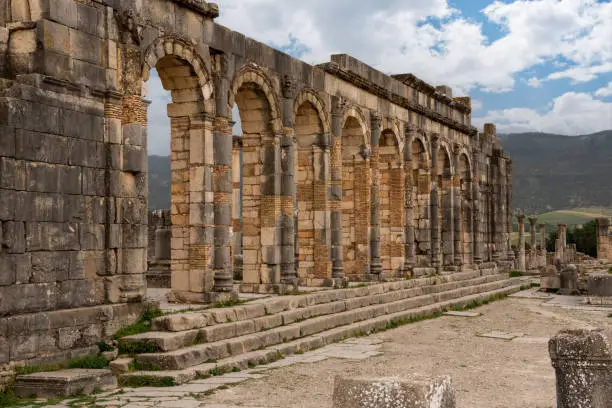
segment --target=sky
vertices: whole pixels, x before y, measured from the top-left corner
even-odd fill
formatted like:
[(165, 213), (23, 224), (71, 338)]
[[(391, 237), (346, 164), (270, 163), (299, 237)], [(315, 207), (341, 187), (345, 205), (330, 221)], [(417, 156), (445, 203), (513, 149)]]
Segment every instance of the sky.
[[(312, 64), (328, 62), (331, 54), (346, 53), (387, 74), (412, 73), (433, 85), (450, 85), (454, 96), (472, 96), (472, 124), (480, 128), (486, 122), (496, 123), (499, 132), (508, 133), (533, 131), (577, 135), (612, 129), (612, 0), (307, 0), (217, 0), (220, 10), (219, 23)], [(154, 73), (148, 83), (149, 99), (153, 101), (149, 113), (149, 148), (151, 154), (168, 154), (170, 145), (166, 104), (171, 100)]]

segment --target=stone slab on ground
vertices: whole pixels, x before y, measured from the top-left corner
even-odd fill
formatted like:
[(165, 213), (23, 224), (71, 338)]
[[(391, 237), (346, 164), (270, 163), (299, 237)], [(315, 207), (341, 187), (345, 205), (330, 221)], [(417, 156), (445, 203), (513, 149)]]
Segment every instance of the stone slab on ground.
[(17, 376), (14, 386), (14, 390), (17, 395), (23, 397), (29, 397), (33, 395), (46, 398), (65, 397), (77, 394), (88, 395), (94, 392), (94, 390), (109, 390), (117, 387), (117, 380), (110, 370), (73, 369), (50, 372), (43, 372)]
[(455, 393), (449, 376), (434, 378), (412, 376), (407, 378), (350, 378), (336, 377), (333, 396), (333, 408), (448, 408), (455, 408)]
[(500, 331), (493, 331), (489, 332), (477, 334), (478, 337), (492, 338), (497, 339), (508, 340), (512, 340), (516, 338), (524, 336), (524, 334), (520, 333), (511, 333)]
[(447, 316), (464, 317), (477, 317), (482, 315), (481, 313), (477, 312), (457, 311), (450, 311), (443, 313), (443, 314)]

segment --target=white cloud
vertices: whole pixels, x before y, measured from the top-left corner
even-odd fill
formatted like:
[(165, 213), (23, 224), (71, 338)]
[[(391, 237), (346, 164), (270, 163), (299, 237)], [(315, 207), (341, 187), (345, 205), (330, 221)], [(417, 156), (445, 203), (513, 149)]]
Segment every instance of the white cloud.
[(483, 108), (483, 104), (482, 101), (474, 99), (471, 100), (471, 105), (472, 111), (476, 111), (481, 109)]
[(597, 97), (604, 98), (612, 96), (612, 81), (610, 81), (607, 86), (599, 89), (595, 92), (595, 94)]
[(472, 118), (474, 123), (481, 126), (485, 123), (495, 123), (499, 131), (503, 133), (538, 131), (571, 135), (592, 133), (612, 128), (612, 103), (594, 99), (592, 95), (585, 93), (568, 92), (554, 99), (549, 110), (544, 113), (539, 113), (535, 110), (524, 108), (515, 108), (493, 111), (489, 111), (485, 117)]
[[(572, 79), (575, 83), (584, 82), (588, 82), (597, 78), (600, 74), (612, 72), (612, 60), (611, 62), (590, 66), (581, 66), (570, 68), (566, 70), (553, 73), (547, 77), (552, 80), (567, 78)], [(612, 39), (612, 33), (610, 38)]]
[(527, 79), (527, 84), (531, 87), (536, 88), (540, 88), (541, 86), (541, 82), (538, 78), (534, 77)]

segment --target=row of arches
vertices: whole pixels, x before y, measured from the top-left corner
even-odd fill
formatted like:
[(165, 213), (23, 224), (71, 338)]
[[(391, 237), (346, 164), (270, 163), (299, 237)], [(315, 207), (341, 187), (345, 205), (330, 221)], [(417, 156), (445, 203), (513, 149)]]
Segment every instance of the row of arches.
[[(377, 143), (373, 146), (372, 117), (357, 106), (349, 106), (339, 115), (333, 115), (324, 98), (313, 90), (303, 90), (292, 96), (279, 97), (274, 84), (259, 67), (247, 63), (230, 82), (227, 61), (213, 56), (209, 64), (201, 59), (191, 45), (175, 40), (161, 40), (151, 46), (145, 56), (143, 78), (147, 80), (149, 70), (156, 68), (165, 89), (171, 91), (172, 103), (168, 108), (171, 124), (172, 166), (172, 258), (173, 290), (178, 291), (210, 291), (229, 277), (222, 271), (230, 270), (235, 248), (231, 241), (232, 228), (241, 234), (243, 282), (250, 285), (275, 284), (283, 280), (284, 268), (296, 275), (303, 284), (317, 285), (333, 276), (333, 246), (341, 244), (344, 274), (355, 279), (365, 279), (374, 260), (372, 246), (373, 227), (379, 229), (380, 245), (379, 260), (385, 276), (399, 276), (406, 272), (406, 265), (429, 266), (435, 256), (434, 231), (440, 231), (441, 259), (447, 265), (472, 262), (471, 165), (468, 151), (453, 153), (445, 143), (441, 144), (434, 159), (431, 140), (424, 134), (413, 131), (408, 141), (403, 135), (400, 122), (383, 117)], [(242, 131), (240, 181), (240, 195), (233, 192), (232, 154), (220, 154), (232, 139), (231, 122), (217, 119), (229, 116), (234, 104), (239, 108)], [(438, 189), (437, 204), (441, 216), (432, 219), (432, 184)], [(341, 229), (335, 237), (332, 219), (334, 210), (339, 213)], [(232, 206), (240, 208), (238, 224), (228, 214)], [(226, 76), (218, 73), (214, 81), (207, 72), (227, 69)], [(340, 134), (333, 134), (333, 120), (339, 121)], [(292, 112), (292, 117), (287, 120), (280, 112)]]

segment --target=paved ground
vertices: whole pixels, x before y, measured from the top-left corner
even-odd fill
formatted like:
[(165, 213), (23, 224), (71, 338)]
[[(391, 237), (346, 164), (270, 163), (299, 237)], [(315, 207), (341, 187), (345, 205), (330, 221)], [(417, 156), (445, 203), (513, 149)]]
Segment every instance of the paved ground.
[[(602, 327), (612, 325), (612, 318), (607, 317), (609, 312), (577, 306), (577, 298), (556, 297), (549, 299), (528, 296), (511, 298), (477, 309), (483, 315), (476, 317), (447, 316), (409, 325), (367, 337), (354, 339), (243, 372), (197, 381), (178, 387), (163, 389), (134, 389), (100, 398), (95, 402), (99, 406), (128, 408), (149, 407), (172, 408), (206, 407), (210, 408), (269, 407), (330, 408), (334, 376), (393, 376), (405, 373), (419, 373), (429, 375), (451, 374), (460, 408), (551, 408), (555, 406), (555, 392), (554, 373), (548, 356), (547, 343), (549, 337), (564, 328)], [(514, 338), (509, 340), (495, 337)]]

